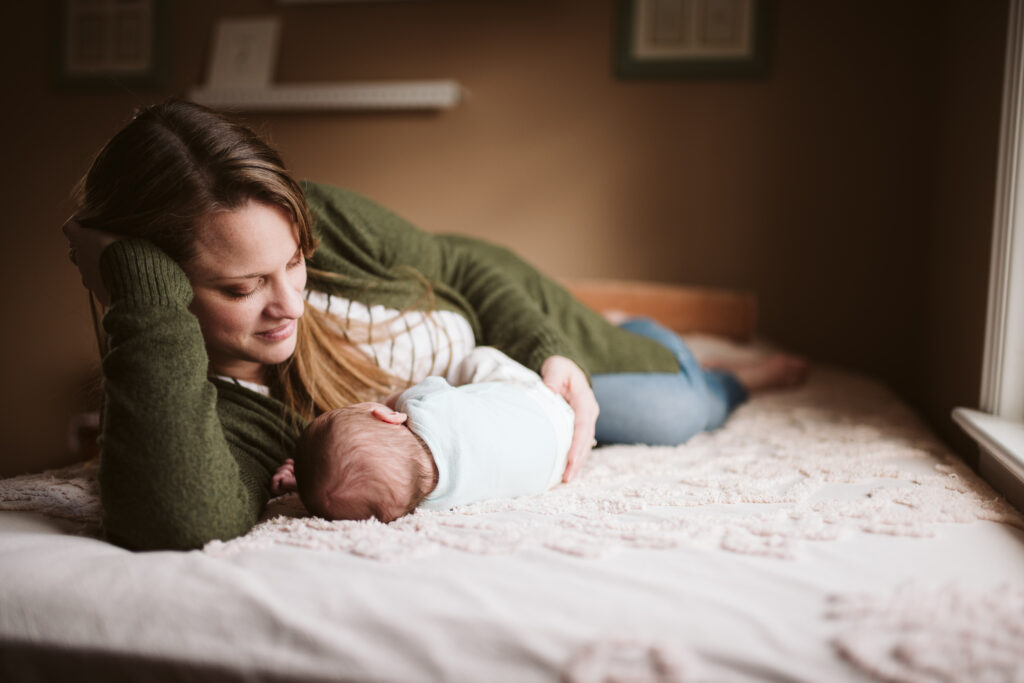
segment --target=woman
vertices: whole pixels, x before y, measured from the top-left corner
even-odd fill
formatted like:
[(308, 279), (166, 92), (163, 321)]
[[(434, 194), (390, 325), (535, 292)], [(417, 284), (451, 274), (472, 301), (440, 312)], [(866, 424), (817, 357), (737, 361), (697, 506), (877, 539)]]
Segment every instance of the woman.
[(784, 383), (798, 363), (779, 356), (732, 373), (702, 370), (677, 337), (645, 322), (632, 323), (637, 334), (612, 326), (508, 251), (470, 238), (427, 235), (370, 201), (344, 190), (293, 181), (277, 154), (248, 129), (196, 104), (173, 100), (141, 110), (100, 152), (79, 188), (79, 209), (64, 229), (84, 284), (107, 308), (102, 322), (110, 345), (103, 359), (105, 398), (100, 481), (106, 533), (111, 540), (130, 548), (190, 548), (243, 534), (253, 526), (268, 498), (272, 474), (290, 454), (300, 427), (322, 410), (383, 395), (431, 374), (441, 374), (476, 344), (494, 345), (533, 370), (572, 404), (577, 418), (565, 480), (573, 479), (596, 437), (604, 441), (679, 443), (699, 430), (718, 426), (749, 389)]

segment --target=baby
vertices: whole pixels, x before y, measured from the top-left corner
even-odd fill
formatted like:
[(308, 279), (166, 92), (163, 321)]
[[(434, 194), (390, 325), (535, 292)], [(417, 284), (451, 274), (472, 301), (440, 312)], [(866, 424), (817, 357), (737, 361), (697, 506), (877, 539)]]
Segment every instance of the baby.
[(538, 375), (492, 347), (478, 347), (445, 378), (430, 377), (383, 403), (362, 403), (330, 411), (313, 420), (300, 437), (294, 461), (286, 461), (272, 480), (275, 494), (297, 489), (309, 512), (327, 519), (376, 519), (387, 523), (411, 512), (419, 506), (441, 510), (489, 498), (519, 496), (543, 491), (561, 481), (572, 436), (574, 415), (567, 402), (544, 385)]

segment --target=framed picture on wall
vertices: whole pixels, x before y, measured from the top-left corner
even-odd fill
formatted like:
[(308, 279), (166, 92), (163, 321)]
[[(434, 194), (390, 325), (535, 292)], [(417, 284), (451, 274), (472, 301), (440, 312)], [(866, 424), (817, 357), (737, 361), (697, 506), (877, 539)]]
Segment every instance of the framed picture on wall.
[(768, 44), (770, 0), (618, 0), (615, 73), (622, 78), (757, 77), (768, 74), (769, 61)]
[(102, 88), (158, 87), (163, 84), (165, 72), (163, 37), (161, 33), (166, 0), (60, 0), (60, 7), (55, 79), (59, 86)]

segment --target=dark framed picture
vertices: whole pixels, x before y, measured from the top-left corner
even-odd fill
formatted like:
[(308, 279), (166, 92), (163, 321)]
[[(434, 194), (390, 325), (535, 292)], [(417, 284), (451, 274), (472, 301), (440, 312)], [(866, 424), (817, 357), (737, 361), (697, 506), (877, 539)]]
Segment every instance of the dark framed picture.
[(616, 24), (616, 75), (625, 78), (702, 78), (759, 77), (767, 75), (769, 68), (769, 46), (770, 0), (619, 0)]
[(160, 29), (165, 25), (166, 0), (60, 0), (58, 42), (56, 59), (55, 80), (59, 86), (94, 88), (157, 87), (163, 85), (166, 71), (164, 37)]

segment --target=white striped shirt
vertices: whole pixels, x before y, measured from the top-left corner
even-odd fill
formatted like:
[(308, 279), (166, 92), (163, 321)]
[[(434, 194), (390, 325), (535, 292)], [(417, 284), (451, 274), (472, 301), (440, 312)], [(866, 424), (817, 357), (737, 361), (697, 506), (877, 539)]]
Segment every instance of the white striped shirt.
[[(452, 311), (439, 310), (426, 313), (414, 311), (404, 313), (378, 305), (368, 307), (362, 303), (320, 292), (307, 290), (304, 297), (309, 304), (332, 315), (339, 321), (341, 332), (372, 358), (378, 366), (400, 379), (412, 384), (432, 375), (443, 376), (469, 354), (475, 347), (475, 339), (469, 322), (461, 315)], [(218, 377), (266, 395), (270, 391), (266, 386), (223, 376)], [(353, 327), (351, 337), (347, 330)]]
[[(427, 313), (416, 311), (402, 312), (379, 305), (368, 307), (362, 303), (313, 291), (306, 291), (306, 299), (309, 304), (334, 316), (341, 324), (342, 332), (362, 350), (373, 358), (376, 364), (400, 379), (415, 383), (431, 375), (444, 375), (475, 348), (475, 340), (471, 326), (463, 316), (453, 311), (438, 310)], [(345, 331), (355, 322), (351, 337)], [(365, 328), (367, 339), (360, 339)]]

